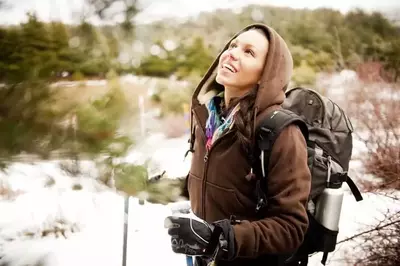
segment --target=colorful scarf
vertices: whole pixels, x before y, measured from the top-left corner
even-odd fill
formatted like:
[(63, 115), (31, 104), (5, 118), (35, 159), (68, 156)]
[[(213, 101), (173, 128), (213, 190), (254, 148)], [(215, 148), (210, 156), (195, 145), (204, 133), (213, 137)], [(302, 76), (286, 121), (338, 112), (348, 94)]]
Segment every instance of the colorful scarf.
[(211, 146), (226, 130), (230, 130), (233, 126), (234, 122), (234, 117), (237, 112), (240, 108), (238, 103), (230, 112), (226, 119), (222, 118), (220, 113), (220, 109), (217, 103), (220, 99), (219, 98), (223, 97), (223, 93), (220, 94), (215, 96), (208, 102), (207, 101), (206, 105), (209, 115), (206, 124), (206, 138), (207, 136), (206, 148), (209, 150)]

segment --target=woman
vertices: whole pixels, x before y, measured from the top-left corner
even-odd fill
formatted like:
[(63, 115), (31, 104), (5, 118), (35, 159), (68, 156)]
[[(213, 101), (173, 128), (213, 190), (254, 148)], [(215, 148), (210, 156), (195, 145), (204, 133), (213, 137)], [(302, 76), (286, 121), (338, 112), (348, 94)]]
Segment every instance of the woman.
[(271, 152), (269, 164), (263, 166), (268, 170), (267, 189), (268, 205), (261, 214), (254, 212), (257, 202), (254, 196), (256, 175), (257, 171), (253, 171), (259, 161), (256, 155), (257, 146), (255, 131), (257, 124), (271, 111), (279, 109), (285, 98), (285, 92), (291, 77), (293, 64), (291, 55), (284, 40), (271, 28), (262, 24), (253, 24), (243, 29), (230, 40), (215, 60), (195, 91), (192, 100), (193, 127), (191, 141), (192, 163), (187, 182), (188, 193), (192, 210), (198, 219), (173, 216), (167, 217), (166, 226), (171, 237), (172, 248), (175, 252), (196, 256), (197, 265), (206, 265), (211, 261), (218, 261), (218, 265), (282, 265), (282, 259), (295, 252), (302, 242), (308, 225), (308, 220), (305, 206), (311, 186), (311, 177), (307, 163), (306, 142), (299, 128), (293, 124), (284, 129), (277, 139)]

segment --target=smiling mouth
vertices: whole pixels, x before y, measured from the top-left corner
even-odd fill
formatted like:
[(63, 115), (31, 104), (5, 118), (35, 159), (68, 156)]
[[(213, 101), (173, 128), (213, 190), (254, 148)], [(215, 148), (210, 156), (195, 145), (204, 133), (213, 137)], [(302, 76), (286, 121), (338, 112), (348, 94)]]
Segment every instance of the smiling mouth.
[(237, 71), (234, 67), (228, 64), (224, 63), (222, 66), (222, 68), (226, 69), (233, 73), (236, 73)]

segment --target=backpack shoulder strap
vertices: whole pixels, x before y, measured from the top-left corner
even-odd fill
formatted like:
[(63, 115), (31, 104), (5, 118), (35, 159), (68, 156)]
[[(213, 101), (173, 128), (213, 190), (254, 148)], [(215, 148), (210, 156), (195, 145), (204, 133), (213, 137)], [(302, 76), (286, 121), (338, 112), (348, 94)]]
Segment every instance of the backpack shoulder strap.
[(267, 175), (265, 169), (267, 169), (269, 164), (269, 157), (273, 146), (280, 133), (288, 126), (292, 124), (297, 125), (300, 129), (304, 136), (306, 141), (308, 141), (308, 130), (307, 126), (305, 122), (300, 116), (289, 110), (285, 109), (282, 109), (274, 111), (267, 115), (267, 118), (260, 122), (258, 126), (256, 131), (258, 147), (261, 152), (262, 162), (263, 176), (266, 177)]
[(267, 184), (268, 168), (270, 156), (274, 143), (283, 129), (292, 124), (298, 125), (307, 141), (308, 139), (308, 129), (306, 123), (301, 117), (289, 110), (285, 109), (280, 109), (267, 114), (266, 118), (261, 121), (257, 127), (256, 131), (258, 152), (260, 152), (260, 158), (256, 161), (261, 163), (261, 168), (259, 172), (259, 178), (256, 184), (256, 189), (257, 201), (256, 212), (267, 205), (267, 196), (266, 198)]

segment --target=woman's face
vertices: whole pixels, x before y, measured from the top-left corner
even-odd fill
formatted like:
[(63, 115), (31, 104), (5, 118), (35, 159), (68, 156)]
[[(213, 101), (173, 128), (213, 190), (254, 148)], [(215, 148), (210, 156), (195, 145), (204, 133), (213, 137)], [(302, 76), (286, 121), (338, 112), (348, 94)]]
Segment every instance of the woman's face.
[(227, 89), (233, 90), (236, 92), (246, 92), (254, 87), (258, 82), (261, 77), (268, 50), (268, 41), (265, 35), (257, 30), (250, 30), (240, 34), (234, 39), (231, 42), (228, 49), (221, 54), (219, 61), (216, 81)]

